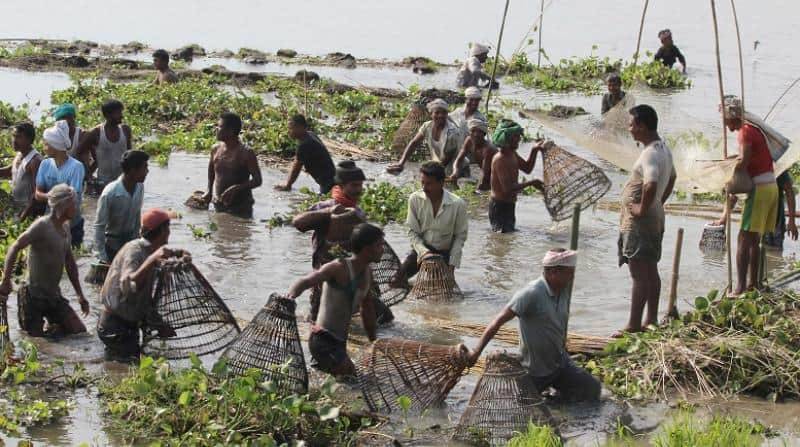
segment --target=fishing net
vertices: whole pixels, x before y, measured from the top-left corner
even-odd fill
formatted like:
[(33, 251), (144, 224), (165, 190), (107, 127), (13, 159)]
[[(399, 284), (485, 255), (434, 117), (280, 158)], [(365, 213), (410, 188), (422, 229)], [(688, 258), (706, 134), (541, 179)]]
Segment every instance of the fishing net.
[(373, 287), (376, 287), (379, 298), (386, 306), (392, 306), (404, 300), (408, 295), (410, 288), (406, 277), (401, 268), (401, 263), (397, 255), (388, 243), (384, 241), (384, 250), (381, 259), (377, 262), (370, 264), (373, 282)]
[(413, 104), (411, 109), (396, 131), (392, 140), (391, 151), (400, 156), (410, 141), (414, 138), (422, 124), (429, 120), (429, 115), (425, 106), (420, 100)]
[(209, 202), (204, 200), (205, 195), (205, 191), (194, 191), (187, 199), (184, 203), (187, 207), (200, 210), (209, 210)]
[(145, 328), (142, 350), (147, 355), (172, 359), (186, 359), (192, 353), (201, 356), (218, 352), (231, 344), (240, 332), (237, 322), (223, 301), (193, 264), (187, 260), (175, 258), (164, 262), (159, 269), (156, 280), (154, 297), (155, 311), (162, 321), (176, 332), (178, 336), (167, 338), (157, 337), (153, 332), (153, 328)]
[(10, 336), (10, 330), (8, 318), (6, 302), (4, 298), (0, 303), (0, 373), (5, 369), (6, 360), (11, 354), (12, 346)]
[(401, 411), (398, 398), (405, 396), (411, 400), (410, 410), (420, 412), (428, 408), (442, 406), (447, 395), (460, 379), (467, 367), (466, 349), (463, 345), (453, 346), (436, 345), (395, 338), (377, 340), (362, 359), (358, 371), (359, 384), (369, 408), (373, 411), (388, 413)]
[(517, 358), (506, 353), (494, 353), (488, 358), (484, 372), (478, 382), (467, 406), (459, 421), (452, 439), (460, 442), (496, 445), (504, 445), (517, 432), (524, 432), (529, 421), (539, 424), (552, 424), (552, 417), (527, 370), (522, 366)]
[(572, 216), (575, 204), (580, 204), (581, 209), (585, 209), (593, 204), (607, 193), (611, 186), (611, 181), (600, 168), (589, 162), (564, 150), (549, 141), (543, 154), (543, 166), (544, 200), (546, 208), (554, 221), (564, 220)]
[(431, 255), (421, 261), (419, 271), (415, 282), (409, 294), (411, 298), (437, 302), (448, 302), (463, 299), (463, 295), (455, 280), (454, 275), (450, 267), (440, 255)]
[(287, 394), (305, 394), (308, 390), (308, 375), (295, 314), (296, 304), (294, 300), (273, 293), (266, 304), (222, 355), (227, 361), (228, 370), (237, 375), (242, 375), (249, 369), (258, 369), (264, 374), (263, 379), (272, 380), (280, 392)]
[(708, 223), (704, 227), (700, 242), (699, 243), (699, 248), (704, 251), (721, 251), (725, 249), (725, 225), (715, 225)]

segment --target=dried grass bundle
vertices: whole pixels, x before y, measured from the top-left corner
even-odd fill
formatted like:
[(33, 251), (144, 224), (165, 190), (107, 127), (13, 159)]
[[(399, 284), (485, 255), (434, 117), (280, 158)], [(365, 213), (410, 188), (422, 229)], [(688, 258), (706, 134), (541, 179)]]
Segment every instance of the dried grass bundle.
[(296, 303), (292, 299), (273, 293), (266, 304), (222, 355), (227, 361), (228, 370), (235, 374), (240, 375), (253, 368), (262, 371), (264, 378), (274, 382), (278, 390), (286, 394), (303, 394), (308, 392), (308, 375), (295, 314)]
[(518, 358), (503, 352), (490, 354), (483, 374), (477, 383), (466, 410), (461, 417), (452, 438), (455, 441), (496, 445), (505, 445), (515, 433), (524, 431), (530, 421), (539, 424), (553, 424), (552, 417), (533, 381), (527, 370), (520, 363)]
[(223, 301), (193, 264), (185, 259), (174, 259), (162, 263), (157, 276), (154, 295), (155, 310), (162, 320), (176, 332), (177, 336), (169, 338), (159, 338), (146, 327), (142, 348), (145, 354), (156, 357), (164, 357), (168, 359), (186, 359), (192, 353), (201, 356), (215, 353), (229, 346), (240, 332), (237, 322)]
[(372, 411), (388, 413), (400, 411), (401, 407), (398, 400), (402, 395), (411, 399), (411, 411), (419, 412), (432, 407), (441, 406), (450, 391), (457, 383), (467, 368), (466, 349), (463, 345), (453, 346), (437, 345), (395, 338), (375, 340), (366, 356), (362, 358), (358, 372), (359, 381), (365, 400)]
[(543, 169), (544, 199), (545, 205), (553, 220), (560, 221), (571, 218), (575, 203), (580, 204), (581, 209), (586, 209), (605, 195), (611, 187), (611, 182), (600, 168), (585, 160), (568, 152), (549, 141), (543, 154)]
[(445, 262), (444, 258), (438, 255), (432, 255), (427, 257), (420, 262), (420, 267), (414, 284), (409, 294), (411, 298), (435, 302), (450, 302), (463, 299), (464, 297), (455, 280), (454, 275), (449, 265)]

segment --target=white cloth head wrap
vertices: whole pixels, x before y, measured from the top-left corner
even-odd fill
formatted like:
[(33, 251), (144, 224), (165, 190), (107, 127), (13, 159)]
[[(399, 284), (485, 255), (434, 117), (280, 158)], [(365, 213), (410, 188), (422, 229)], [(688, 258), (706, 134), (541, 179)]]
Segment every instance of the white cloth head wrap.
[(484, 133), (488, 133), (488, 126), (487, 122), (481, 119), (476, 118), (472, 118), (467, 121), (468, 129), (471, 130), (474, 128), (478, 128), (482, 130)]
[(51, 189), (47, 194), (49, 208), (55, 212), (60, 212), (69, 201), (75, 198), (75, 193), (73, 188), (65, 184), (58, 184)]
[(724, 98), (722, 107), (724, 112), (725, 119), (741, 119), (743, 116), (742, 102), (737, 96), (731, 95), (726, 95)]
[(481, 99), (482, 97), (482, 93), (480, 89), (476, 87), (472, 86), (474, 87), (469, 87), (465, 89), (464, 94), (467, 99)]
[(549, 250), (545, 255), (542, 261), (543, 267), (575, 267), (577, 263), (577, 252), (572, 250), (557, 251), (553, 250)]
[(446, 111), (448, 111), (448, 103), (442, 99), (438, 98), (431, 101), (427, 104), (427, 110), (431, 113), (437, 109), (442, 109)]
[(66, 151), (71, 147), (72, 143), (69, 134), (69, 124), (64, 120), (60, 120), (55, 123), (55, 125), (45, 130), (43, 134), (43, 138), (47, 145), (56, 150), (62, 151)]
[(489, 47), (478, 43), (472, 43), (470, 50), (470, 56), (477, 56), (483, 54), (487, 54), (489, 51)]

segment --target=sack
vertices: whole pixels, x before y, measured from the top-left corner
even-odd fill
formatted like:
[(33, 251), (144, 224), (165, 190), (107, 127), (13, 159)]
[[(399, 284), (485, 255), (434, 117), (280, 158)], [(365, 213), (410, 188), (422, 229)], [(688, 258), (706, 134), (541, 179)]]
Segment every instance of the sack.
[(729, 194), (739, 194), (751, 192), (755, 186), (752, 179), (743, 167), (736, 167), (733, 172), (731, 178), (725, 183), (725, 191)]

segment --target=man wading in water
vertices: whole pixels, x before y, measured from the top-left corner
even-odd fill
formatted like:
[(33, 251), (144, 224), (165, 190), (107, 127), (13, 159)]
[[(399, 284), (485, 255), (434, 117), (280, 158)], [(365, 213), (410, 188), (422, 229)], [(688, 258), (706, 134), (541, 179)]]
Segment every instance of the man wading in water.
[(170, 58), (169, 53), (163, 49), (158, 49), (152, 54), (154, 67), (158, 72), (154, 80), (154, 84), (169, 84), (178, 82), (178, 76), (169, 66)]
[[(497, 152), (497, 148), (485, 138), (488, 131), (488, 125), (485, 120), (471, 118), (468, 122), (469, 133), (463, 144), (461, 149), (455, 160), (454, 165), (458, 166), (462, 165), (464, 159), (469, 155), (469, 160), (473, 163), (478, 164), (481, 168), (481, 178), (477, 188), (478, 191), (485, 191), (491, 189), (491, 165), (493, 157)], [(454, 172), (447, 180), (454, 183), (459, 179), (459, 172)]]
[(423, 164), (420, 169), (422, 189), (411, 194), (408, 200), (408, 208), (406, 224), (412, 247), (411, 251), (403, 262), (401, 268), (407, 279), (413, 276), (419, 271), (419, 262), (431, 255), (441, 255), (450, 267), (451, 271), (460, 266), (464, 243), (468, 235), (468, 222), (466, 201), (444, 189), (445, 173), (444, 167), (438, 162), (432, 161)]
[(428, 103), (427, 107), (432, 119), (422, 125), (413, 139), (409, 142), (397, 164), (390, 165), (386, 168), (387, 172), (395, 174), (403, 171), (405, 164), (413, 154), (416, 149), (424, 142), (430, 150), (432, 159), (442, 164), (445, 168), (447, 176), (457, 172), (459, 176), (469, 176), (469, 163), (464, 158), (459, 166), (455, 167), (454, 162), (465, 137), (458, 126), (448, 115), (448, 103), (441, 99), (435, 99)]
[(613, 73), (608, 76), (606, 81), (607, 85), (607, 93), (605, 93), (602, 99), (601, 110), (601, 114), (605, 114), (625, 98), (626, 94), (622, 89), (622, 80), (618, 73)]
[(85, 134), (82, 128), (77, 126), (76, 119), (77, 109), (72, 103), (64, 103), (57, 107), (53, 113), (53, 117), (55, 121), (63, 120), (67, 122), (69, 127), (69, 136), (71, 141), (71, 145), (68, 151), (70, 156), (82, 162), (88, 171), (90, 165), (88, 153), (80, 154), (80, 144), (85, 138)]
[(480, 89), (476, 87), (469, 87), (464, 90), (464, 95), (466, 99), (464, 106), (460, 107), (447, 115), (459, 128), (464, 136), (469, 135), (468, 121), (472, 119), (477, 119), (487, 122), (487, 118), (479, 111), (479, 106), (482, 98), (482, 94)]
[[(312, 206), (309, 210), (294, 217), (292, 224), (298, 231), (305, 232), (313, 230), (312, 243), (313, 248), (312, 267), (318, 269), (328, 262), (332, 261), (337, 257), (330, 252), (337, 247), (349, 251), (352, 232), (357, 225), (366, 221), (366, 215), (357, 205), (363, 191), (363, 183), (366, 178), (362, 170), (351, 160), (344, 160), (337, 165), (335, 179), (336, 184), (331, 191), (332, 199), (320, 202)], [(378, 299), (370, 294), (369, 298), (374, 298), (378, 324), (382, 324), (394, 320), (391, 311)], [(319, 310), (321, 287), (314, 287), (311, 291), (309, 321), (315, 321)]]
[(334, 184), (335, 167), (327, 149), (315, 133), (308, 130), (308, 124), (304, 115), (293, 115), (289, 122), (289, 135), (300, 142), (296, 151), (296, 155), (287, 180), (285, 184), (274, 186), (277, 191), (290, 191), (300, 172), (304, 168), (320, 187), (320, 194), (327, 194)]
[(516, 293), (507, 305), (486, 328), (476, 347), (469, 355), (470, 364), (474, 365), (489, 342), (503, 325), (515, 317), (519, 319), (520, 348), (521, 362), (532, 377), (538, 391), (543, 391), (552, 386), (559, 393), (558, 397), (565, 401), (576, 401), (597, 400), (601, 392), (600, 382), (590, 374), (574, 364), (565, 348), (566, 344), (566, 333), (569, 316), (568, 312), (571, 293), (569, 284), (573, 282), (577, 258), (577, 252), (561, 249), (549, 250), (542, 260), (543, 275)]
[[(488, 57), (489, 47), (476, 43), (472, 43), (470, 50), (470, 56), (463, 64), (458, 73), (456, 82), (458, 87), (462, 88), (473, 87), (488, 87), (492, 77), (483, 71), (483, 63), (485, 63)], [(495, 85), (491, 88), (498, 88), (499, 84), (495, 80)]]
[(543, 192), (543, 184), (541, 180), (535, 179), (522, 183), (518, 182), (519, 171), (530, 174), (534, 168), (537, 154), (542, 150), (541, 142), (532, 147), (528, 160), (524, 160), (516, 153), (523, 134), (523, 128), (511, 120), (503, 120), (499, 125), (493, 136), (493, 143), (501, 149), (493, 158), (491, 164), (491, 200), (489, 206), (489, 219), (493, 231), (507, 233), (515, 231), (515, 210), (517, 195), (528, 186), (532, 186)]
[(12, 202), (14, 206), (19, 212), (18, 216), (21, 221), (29, 217), (37, 217), (44, 212), (44, 206), (35, 200), (35, 181), (42, 158), (32, 145), (35, 138), (35, 129), (32, 124), (24, 122), (16, 124), (14, 128), (12, 144), (14, 149), (17, 153), (11, 165), (0, 169), (0, 178), (10, 178)]
[(366, 298), (372, 279), (369, 264), (380, 260), (383, 252), (383, 233), (381, 229), (370, 224), (362, 223), (355, 227), (350, 238), (350, 244), (354, 255), (345, 259), (331, 261), (292, 285), (287, 294), (288, 298), (295, 299), (308, 289), (317, 286), (323, 286), (319, 314), (312, 327), (309, 343), (309, 350), (313, 359), (311, 366), (335, 376), (351, 376), (355, 374), (355, 367), (347, 354), (346, 345), (353, 313), (360, 311), (364, 328), (370, 341), (376, 340), (376, 327), (374, 301)]
[[(659, 298), (661, 287), (658, 265), (661, 255), (665, 218), (663, 205), (671, 195), (676, 177), (671, 152), (657, 132), (658, 118), (654, 109), (647, 105), (639, 105), (629, 110), (631, 116), (629, 129), (634, 140), (646, 146), (633, 166), (630, 177), (623, 190), (621, 199), (620, 234), (618, 242), (619, 266), (628, 263), (632, 281), (632, 293), (629, 321), (623, 332), (640, 332), (644, 327), (657, 324)], [(647, 314), (643, 324), (642, 315), (646, 305)], [(621, 336), (621, 332), (614, 335)]]
[(152, 299), (157, 266), (164, 260), (174, 257), (189, 256), (185, 251), (168, 248), (170, 217), (165, 211), (158, 209), (151, 209), (144, 212), (141, 219), (141, 237), (125, 244), (114, 259), (110, 267), (100, 294), (103, 305), (103, 309), (97, 324), (97, 334), (111, 356), (119, 356), (125, 358), (138, 357), (140, 349), (140, 328), (145, 326), (158, 330), (159, 337), (172, 337), (176, 335), (174, 330), (163, 323), (154, 309)]
[(121, 161), (123, 153), (131, 149), (132, 136), (130, 127), (122, 123), (124, 106), (120, 101), (112, 99), (104, 103), (101, 108), (102, 113), (105, 119), (105, 123), (97, 126), (86, 134), (85, 138), (80, 144), (78, 152), (80, 158), (84, 159), (86, 152), (90, 153), (93, 160), (87, 177), (91, 177), (96, 169), (98, 185), (100, 191), (109, 183), (118, 178), (122, 173)]
[(218, 122), (216, 136), (219, 143), (212, 148), (208, 168), (208, 189), (202, 200), (206, 203), (213, 201), (216, 210), (220, 212), (227, 212), (244, 217), (251, 217), (254, 200), (251, 190), (258, 187), (262, 184), (262, 178), (257, 158), (253, 150), (241, 143), (239, 136), (242, 128), (242, 122), (239, 116), (233, 113), (225, 112), (221, 116)]
[(676, 60), (680, 62), (682, 69), (682, 73), (686, 74), (686, 59), (677, 46), (674, 45), (671, 32), (669, 29), (664, 29), (658, 33), (658, 37), (661, 41), (662, 45), (654, 56), (654, 60), (662, 62), (667, 67), (671, 68), (675, 65)]
[(37, 219), (10, 247), (6, 257), (2, 283), (0, 283), (0, 300), (6, 300), (12, 288), (11, 283), (18, 254), (29, 246), (26, 284), (19, 289), (18, 298), (20, 328), (33, 337), (44, 337), (44, 318), (48, 323), (48, 335), (76, 334), (86, 332), (86, 328), (61, 293), (59, 285), (65, 269), (69, 279), (75, 290), (84, 318), (89, 314), (90, 306), (83, 294), (78, 275), (78, 268), (70, 247), (70, 230), (69, 223), (76, 213), (76, 193), (70, 186), (59, 184), (48, 191), (47, 196), (50, 213)]

